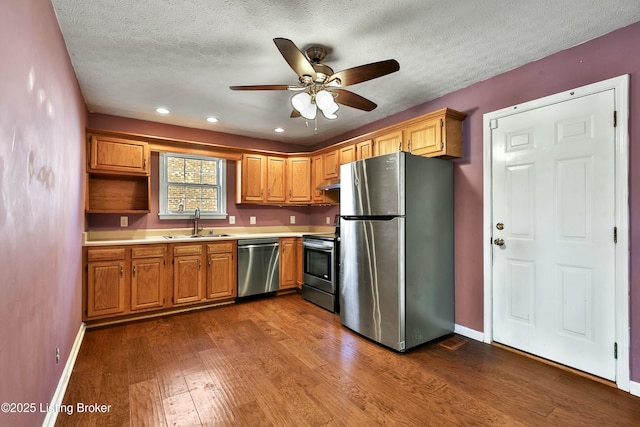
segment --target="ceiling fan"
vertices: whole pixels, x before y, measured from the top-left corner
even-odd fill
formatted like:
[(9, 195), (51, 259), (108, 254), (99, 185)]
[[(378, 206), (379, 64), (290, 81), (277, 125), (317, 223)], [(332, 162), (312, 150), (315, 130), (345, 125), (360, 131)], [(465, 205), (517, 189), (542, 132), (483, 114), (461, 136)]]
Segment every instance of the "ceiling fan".
[(272, 39), (282, 55), (289, 65), (298, 76), (298, 85), (260, 85), (230, 86), (230, 90), (287, 90), (300, 92), (292, 97), (291, 102), (294, 108), (290, 117), (302, 117), (311, 120), (316, 118), (317, 110), (320, 109), (324, 116), (329, 119), (335, 119), (339, 104), (366, 111), (371, 111), (377, 107), (375, 103), (361, 96), (341, 88), (373, 79), (395, 72), (399, 70), (399, 63), (393, 59), (368, 64), (343, 70), (336, 73), (322, 62), (328, 53), (328, 49), (322, 46), (313, 45), (307, 48), (303, 54), (290, 39), (283, 38)]

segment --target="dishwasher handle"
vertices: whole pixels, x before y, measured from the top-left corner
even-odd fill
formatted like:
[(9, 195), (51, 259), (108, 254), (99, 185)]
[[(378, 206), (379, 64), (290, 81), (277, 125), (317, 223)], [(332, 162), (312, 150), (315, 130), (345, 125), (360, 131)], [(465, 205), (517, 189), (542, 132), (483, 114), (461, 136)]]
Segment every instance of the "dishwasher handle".
[(260, 248), (267, 247), (278, 247), (279, 245), (279, 243), (270, 243), (268, 244), (252, 244), (246, 245), (240, 244), (238, 245), (238, 249)]

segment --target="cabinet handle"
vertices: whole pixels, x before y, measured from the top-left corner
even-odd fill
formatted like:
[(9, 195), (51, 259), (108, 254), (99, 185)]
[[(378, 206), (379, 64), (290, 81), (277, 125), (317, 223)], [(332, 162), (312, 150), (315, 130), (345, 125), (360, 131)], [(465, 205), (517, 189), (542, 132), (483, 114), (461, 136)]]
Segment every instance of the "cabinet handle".
[(133, 266), (133, 270), (132, 275), (134, 278), (136, 274), (136, 266)]
[(124, 277), (124, 270), (122, 266), (120, 268), (120, 276), (121, 278)]
[(398, 147), (398, 151), (402, 151), (402, 142), (400, 142)]
[(411, 140), (409, 140), (408, 143), (408, 152), (411, 153), (412, 151), (412, 147)]
[(292, 195), (292, 191), (290, 188), (289, 192), (289, 196), (291, 199)]
[(261, 188), (260, 194), (261, 198), (263, 196), (264, 192), (263, 188), (262, 190)]
[(209, 258), (207, 265), (208, 263), (208, 269), (211, 269), (211, 261)]
[(201, 262), (199, 259), (198, 264), (198, 269), (200, 272), (201, 268)]
[(143, 170), (146, 170), (147, 164), (147, 159), (145, 159), (147, 158), (143, 159)]

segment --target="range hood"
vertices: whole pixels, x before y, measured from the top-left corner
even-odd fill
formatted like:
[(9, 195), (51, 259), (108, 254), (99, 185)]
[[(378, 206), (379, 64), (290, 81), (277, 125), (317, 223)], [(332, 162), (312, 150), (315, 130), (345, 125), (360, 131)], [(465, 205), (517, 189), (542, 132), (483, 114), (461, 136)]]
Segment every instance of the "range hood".
[(333, 179), (327, 180), (320, 183), (316, 188), (318, 190), (328, 190), (339, 189), (340, 187), (340, 182), (339, 178), (335, 178)]

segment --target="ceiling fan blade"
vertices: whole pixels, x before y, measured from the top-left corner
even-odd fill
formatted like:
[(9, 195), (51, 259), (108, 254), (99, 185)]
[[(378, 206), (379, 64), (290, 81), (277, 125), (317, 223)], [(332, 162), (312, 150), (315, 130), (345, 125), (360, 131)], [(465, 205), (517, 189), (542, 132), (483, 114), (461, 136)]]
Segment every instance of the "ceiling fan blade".
[(287, 85), (246, 85), (244, 86), (230, 86), (229, 88), (232, 90), (289, 90), (291, 86)]
[(341, 86), (347, 86), (359, 83), (386, 75), (395, 72), (399, 70), (399, 63), (395, 60), (392, 59), (368, 64), (343, 70), (332, 75), (328, 80), (340, 79)]
[(317, 76), (313, 67), (305, 56), (296, 46), (291, 40), (283, 38), (274, 38), (273, 40), (279, 50), (284, 58), (296, 74), (301, 77), (306, 75), (311, 77), (314, 82)]
[(349, 91), (341, 89), (333, 89), (330, 91), (338, 95), (335, 99), (336, 103), (348, 106), (354, 108), (366, 111), (371, 111), (377, 107), (377, 104), (361, 96)]
[(290, 118), (296, 118), (301, 117), (301, 116), (300, 112), (294, 109), (293, 109), (291, 113)]

